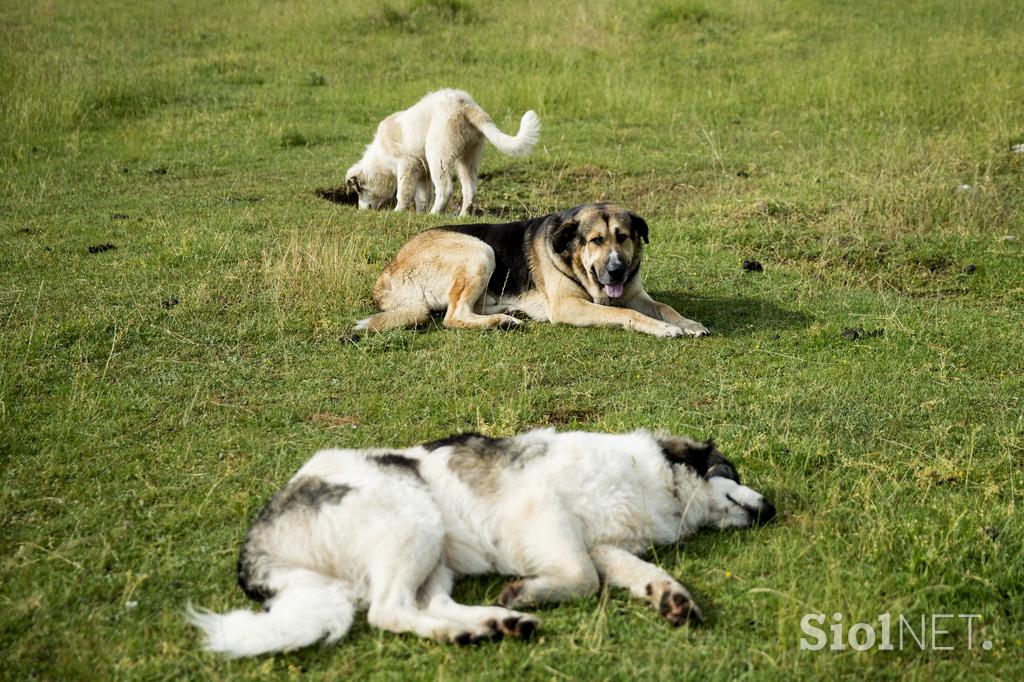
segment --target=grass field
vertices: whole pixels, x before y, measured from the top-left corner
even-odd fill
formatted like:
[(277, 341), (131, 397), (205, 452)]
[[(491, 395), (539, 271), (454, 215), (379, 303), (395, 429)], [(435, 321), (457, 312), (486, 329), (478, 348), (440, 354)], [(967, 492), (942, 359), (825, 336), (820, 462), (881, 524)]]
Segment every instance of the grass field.
[[(1019, 679), (1024, 670), (1024, 401), (1024, 156), (1010, 150), (1024, 139), (1024, 3), (1001, 0), (837, 3), (820, 0), (622, 3), (393, 0), (383, 2), (53, 2), (6, 0), (0, 8), (0, 630), (5, 679), (309, 678), (532, 679), (734, 678)], [(616, 591), (541, 611), (541, 639), (465, 649), (371, 630), (362, 618), (342, 644), (254, 660), (226, 661), (203, 652), (181, 613), (187, 599), (220, 611), (247, 603), (233, 582), (237, 546), (258, 508), (319, 446), (407, 445), (469, 428), (499, 436), (537, 425), (617, 431), (647, 426), (711, 438), (780, 509), (778, 521), (757, 530), (700, 536), (652, 555), (689, 587), (709, 618), (705, 627), (673, 630), (651, 610)], [(383, 334), (353, 345), (338, 340), (369, 309), (372, 280), (404, 238), (455, 218), (354, 210), (316, 197), (315, 190), (339, 185), (381, 118), (441, 86), (468, 89), (506, 131), (531, 107), (542, 117), (541, 143), (526, 160), (485, 153), (479, 203), (492, 215), (526, 216), (606, 197), (638, 211), (651, 225), (646, 288), (713, 332), (707, 339), (662, 340), (621, 331), (532, 324), (509, 334), (427, 329)], [(977, 614), (970, 650), (963, 618), (940, 621), (939, 650), (800, 651), (801, 617), (816, 612), (876, 624), (878, 615)], [(463, 580), (455, 596), (470, 603), (495, 600), (502, 578)], [(763, 273), (743, 272), (740, 262), (761, 260)]]

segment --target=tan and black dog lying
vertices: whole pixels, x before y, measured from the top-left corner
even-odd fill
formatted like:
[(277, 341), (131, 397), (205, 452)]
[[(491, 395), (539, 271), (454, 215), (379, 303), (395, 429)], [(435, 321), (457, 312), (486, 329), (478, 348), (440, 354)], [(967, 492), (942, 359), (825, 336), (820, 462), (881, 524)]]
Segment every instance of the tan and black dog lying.
[(640, 268), (644, 244), (648, 243), (648, 226), (642, 218), (610, 203), (595, 203), (523, 221), (501, 224), (453, 225), (427, 230), (410, 239), (378, 278), (373, 289), (373, 299), (382, 311), (357, 323), (355, 334), (419, 325), (428, 320), (431, 312), (445, 311), (444, 326), (462, 328), (511, 328), (521, 321), (505, 313), (516, 310), (535, 320), (586, 326), (615, 326), (661, 337), (704, 336), (709, 331), (698, 322), (684, 318), (670, 306), (653, 300), (644, 290)]

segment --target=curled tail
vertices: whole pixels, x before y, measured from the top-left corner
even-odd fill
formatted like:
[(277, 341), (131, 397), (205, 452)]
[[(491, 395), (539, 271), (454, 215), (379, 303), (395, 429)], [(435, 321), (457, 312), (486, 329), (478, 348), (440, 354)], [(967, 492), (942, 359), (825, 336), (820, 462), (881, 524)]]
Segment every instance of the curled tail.
[(255, 612), (241, 608), (221, 615), (203, 609), (197, 610), (188, 604), (186, 614), (189, 622), (204, 632), (204, 648), (233, 657), (255, 656), (267, 653), (287, 651), (309, 645), (321, 640), (331, 644), (344, 636), (352, 625), (355, 607), (348, 592), (340, 582), (310, 571), (301, 571), (289, 578), (288, 583), (270, 602), (269, 611)]
[(539, 139), (540, 123), (538, 115), (532, 110), (527, 111), (522, 117), (518, 133), (515, 137), (509, 136), (498, 129), (487, 113), (478, 106), (474, 105), (467, 111), (467, 116), (471, 123), (502, 153), (514, 156), (522, 156), (528, 154)]

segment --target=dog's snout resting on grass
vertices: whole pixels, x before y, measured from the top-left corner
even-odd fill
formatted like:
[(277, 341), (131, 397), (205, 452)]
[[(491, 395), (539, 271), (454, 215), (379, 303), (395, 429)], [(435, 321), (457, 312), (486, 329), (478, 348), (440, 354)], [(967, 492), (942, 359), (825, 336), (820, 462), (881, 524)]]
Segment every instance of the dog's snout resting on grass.
[[(702, 621), (703, 614), (685, 587), (665, 570), (638, 557), (653, 545), (672, 544), (702, 528), (746, 527), (771, 520), (776, 510), (759, 492), (741, 484), (736, 470), (711, 443), (640, 430), (624, 435), (543, 430), (498, 439), (467, 433), (403, 450), (324, 450), (313, 456), (258, 514), (242, 545), (237, 578), (245, 593), (265, 606), (263, 613), (242, 609), (223, 614), (190, 609), (190, 620), (204, 632), (206, 647), (235, 657), (296, 649), (322, 640), (337, 641), (349, 631), (356, 609), (367, 609), (368, 623), (386, 630), (463, 643), (508, 636), (528, 639), (539, 625), (524, 609), (594, 593), (602, 580), (648, 602), (673, 625)], [(505, 587), (494, 607), (457, 604), (450, 595), (456, 576), (497, 573), (518, 577)]]

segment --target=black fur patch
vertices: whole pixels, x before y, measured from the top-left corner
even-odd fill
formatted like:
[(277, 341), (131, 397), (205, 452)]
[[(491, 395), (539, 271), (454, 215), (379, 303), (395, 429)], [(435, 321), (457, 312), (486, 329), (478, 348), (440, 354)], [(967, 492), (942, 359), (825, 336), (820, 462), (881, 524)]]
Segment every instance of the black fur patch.
[(237, 576), (239, 585), (248, 597), (262, 603), (274, 596), (274, 592), (267, 585), (266, 568), (261, 560), (263, 555), (256, 545), (259, 534), (283, 514), (299, 512), (313, 513), (325, 504), (337, 504), (352, 490), (349, 486), (329, 483), (317, 477), (302, 477), (290, 483), (271, 498), (258, 514), (244, 541), (237, 564)]
[(237, 582), (247, 597), (261, 604), (272, 598), (276, 593), (265, 584), (266, 576), (258, 569), (256, 558), (248, 549), (248, 543), (245, 543), (240, 552), (237, 564)]
[(528, 259), (529, 244), (537, 230), (549, 216), (544, 216), (528, 220), (501, 224), (479, 224), (446, 226), (437, 229), (464, 234), (480, 239), (491, 247), (495, 255), (495, 267), (488, 284), (488, 290), (495, 295), (516, 296), (535, 287)]
[(413, 474), (417, 479), (423, 480), (419, 471), (419, 464), (416, 460), (397, 453), (385, 453), (387, 454), (371, 456), (370, 460), (380, 465), (393, 468)]
[(702, 443), (695, 443), (687, 439), (667, 437), (657, 439), (663, 454), (670, 463), (685, 465), (704, 478), (722, 477), (732, 480), (739, 485), (740, 481), (738, 473), (731, 463), (717, 450), (712, 439)]
[(500, 441), (475, 432), (466, 432), (429, 442), (421, 446), (430, 451), (449, 446), (461, 446), (475, 441), (479, 441), (492, 447), (497, 445)]
[(262, 509), (257, 516), (254, 525), (271, 522), (276, 517), (287, 512), (299, 510), (316, 511), (320, 506), (339, 503), (352, 488), (342, 484), (331, 484), (318, 477), (304, 476), (290, 483), (275, 495), (271, 499)]

